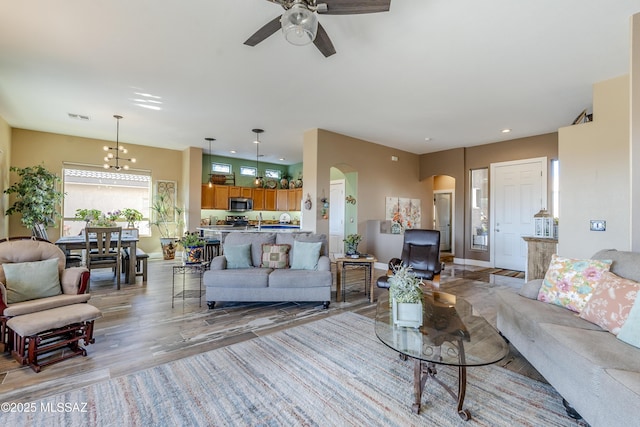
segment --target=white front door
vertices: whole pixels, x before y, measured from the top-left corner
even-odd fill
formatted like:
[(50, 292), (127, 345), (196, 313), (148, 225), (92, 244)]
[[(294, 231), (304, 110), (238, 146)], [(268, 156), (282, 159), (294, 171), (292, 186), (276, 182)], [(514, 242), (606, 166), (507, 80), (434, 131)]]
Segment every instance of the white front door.
[(344, 228), (345, 206), (345, 180), (335, 180), (330, 182), (329, 229), (329, 249), (330, 253), (344, 253)]
[(440, 251), (451, 251), (451, 223), (452, 209), (451, 202), (453, 193), (447, 192), (445, 193), (434, 193), (434, 229), (439, 230), (440, 232)]
[(547, 199), (547, 158), (537, 158), (518, 161), (491, 164), (491, 193), (492, 204), (491, 227), (492, 233), (491, 242), (493, 265), (498, 268), (525, 271), (527, 262), (527, 248), (522, 236), (533, 235), (533, 217), (541, 208), (546, 207)]

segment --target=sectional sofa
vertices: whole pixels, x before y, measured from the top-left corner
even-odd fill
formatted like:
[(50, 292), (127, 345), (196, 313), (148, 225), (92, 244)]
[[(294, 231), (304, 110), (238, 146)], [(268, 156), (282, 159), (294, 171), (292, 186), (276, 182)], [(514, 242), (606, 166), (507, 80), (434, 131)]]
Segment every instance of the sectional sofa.
[[(582, 416), (592, 427), (605, 426), (629, 426), (638, 424), (640, 413), (640, 349), (619, 339), (612, 333), (582, 318), (575, 312), (560, 306), (536, 300), (543, 281), (539, 279), (528, 282), (517, 292), (504, 290), (497, 293), (497, 328), (564, 398), (570, 414)], [(640, 253), (611, 250), (602, 250), (591, 258), (599, 260), (612, 260), (610, 271), (618, 276), (640, 282)]]

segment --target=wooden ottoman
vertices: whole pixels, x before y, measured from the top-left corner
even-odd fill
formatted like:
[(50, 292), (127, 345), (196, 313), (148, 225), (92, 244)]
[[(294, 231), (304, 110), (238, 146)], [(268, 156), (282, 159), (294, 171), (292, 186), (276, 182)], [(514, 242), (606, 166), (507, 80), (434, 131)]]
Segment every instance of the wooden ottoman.
[[(7, 321), (8, 335), (8, 348), (16, 360), (22, 364), (28, 363), (35, 372), (39, 372), (42, 367), (79, 355), (87, 356), (86, 350), (77, 343), (83, 339), (85, 346), (94, 343), (93, 332), (94, 320), (102, 316), (100, 310), (90, 304), (80, 303), (13, 317)], [(67, 346), (71, 352), (63, 351), (58, 355), (52, 356), (42, 363), (38, 362), (38, 356)]]

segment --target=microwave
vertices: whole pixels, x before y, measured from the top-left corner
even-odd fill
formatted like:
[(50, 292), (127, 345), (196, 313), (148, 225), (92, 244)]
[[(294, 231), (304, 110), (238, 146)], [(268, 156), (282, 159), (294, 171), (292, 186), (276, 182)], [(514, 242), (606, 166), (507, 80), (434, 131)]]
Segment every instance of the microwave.
[(233, 212), (244, 212), (253, 210), (253, 200), (249, 198), (245, 198), (231, 197), (229, 201), (228, 211)]

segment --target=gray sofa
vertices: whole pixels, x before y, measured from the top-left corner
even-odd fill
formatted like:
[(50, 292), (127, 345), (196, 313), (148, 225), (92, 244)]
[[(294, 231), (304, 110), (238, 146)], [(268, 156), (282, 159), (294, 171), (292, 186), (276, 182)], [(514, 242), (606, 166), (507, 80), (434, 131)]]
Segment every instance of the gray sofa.
[[(501, 291), (497, 293), (497, 328), (515, 347), (592, 427), (605, 426), (637, 425), (640, 405), (640, 349), (619, 340), (616, 336), (581, 318), (575, 313), (559, 306), (535, 300), (543, 279), (527, 282), (518, 293), (511, 291)], [(610, 271), (619, 276), (640, 282), (640, 253), (611, 250), (603, 250), (595, 254), (592, 259), (613, 259)]]
[[(228, 301), (241, 302), (306, 301), (317, 301), (323, 303), (324, 308), (328, 308), (331, 296), (332, 276), (326, 236), (305, 232), (284, 232), (280, 233), (260, 232), (231, 232), (225, 239), (223, 248), (251, 243), (251, 267), (228, 269), (225, 255), (218, 256), (213, 259), (209, 270), (204, 273), (203, 282), (206, 288), (206, 300), (210, 309), (214, 308), (216, 302)], [(291, 248), (289, 254), (290, 266), (296, 255), (294, 249), (295, 241), (304, 242), (322, 242), (317, 269), (311, 270), (284, 268), (261, 268), (262, 244), (289, 244)]]

